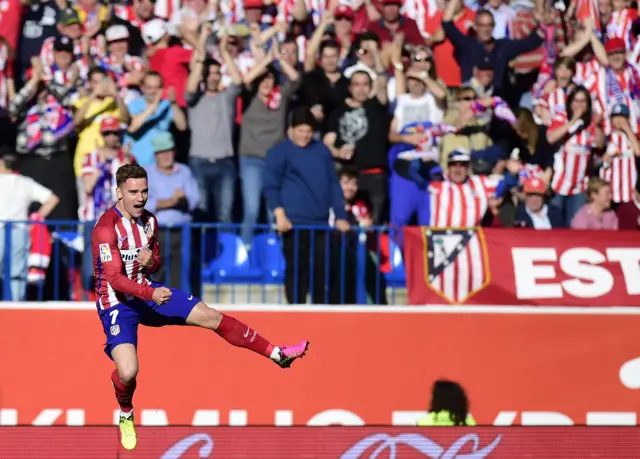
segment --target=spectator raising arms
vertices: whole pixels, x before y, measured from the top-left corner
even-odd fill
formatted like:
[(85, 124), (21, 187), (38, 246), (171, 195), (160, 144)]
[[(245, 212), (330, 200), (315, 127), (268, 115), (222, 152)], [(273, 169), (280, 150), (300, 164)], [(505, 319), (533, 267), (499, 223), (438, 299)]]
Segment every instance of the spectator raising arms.
[(220, 53), (233, 81), (226, 89), (221, 89), (221, 63), (205, 56), (203, 44), (210, 32), (210, 27), (204, 26), (200, 39), (201, 46), (194, 52), (187, 87), (188, 114), (191, 121), (191, 140), (190, 165), (200, 190), (200, 208), (203, 212), (205, 220), (231, 224), (237, 173), (233, 155), (233, 123), (236, 100), (242, 89), (242, 77), (233, 59), (228, 51), (228, 38), (225, 34), (220, 40)]
[[(287, 107), (298, 86), (299, 74), (280, 54), (277, 43), (273, 43), (265, 59), (259, 62), (244, 78), (244, 83), (248, 90), (248, 94), (244, 102), (243, 127), (241, 131), (239, 151), (244, 215), (242, 227), (242, 237), (246, 245), (250, 245), (260, 209), (265, 159), (268, 150), (285, 137)], [(278, 62), (282, 70), (287, 76), (287, 80), (281, 87), (277, 81), (277, 71), (273, 65), (274, 61)]]

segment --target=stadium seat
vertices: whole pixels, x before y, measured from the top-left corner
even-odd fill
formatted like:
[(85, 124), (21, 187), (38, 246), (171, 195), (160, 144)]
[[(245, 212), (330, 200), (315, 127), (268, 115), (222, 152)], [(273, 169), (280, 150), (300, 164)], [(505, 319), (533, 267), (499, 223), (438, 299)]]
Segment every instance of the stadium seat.
[(263, 233), (256, 235), (252, 243), (252, 248), (250, 254), (250, 260), (252, 265), (260, 269), (263, 274), (263, 281), (268, 284), (280, 284), (284, 282), (286, 262), (282, 252), (280, 239), (276, 234), (270, 233)]
[(389, 238), (389, 250), (390, 256), (391, 272), (385, 274), (386, 282), (389, 287), (404, 287), (406, 283), (406, 276), (402, 253), (400, 248), (392, 238)]
[(262, 275), (262, 271), (251, 263), (247, 249), (239, 236), (233, 233), (225, 232), (219, 232), (217, 235), (217, 243), (220, 248), (217, 258), (214, 259), (203, 272), (203, 279), (215, 283), (257, 283), (261, 281)]

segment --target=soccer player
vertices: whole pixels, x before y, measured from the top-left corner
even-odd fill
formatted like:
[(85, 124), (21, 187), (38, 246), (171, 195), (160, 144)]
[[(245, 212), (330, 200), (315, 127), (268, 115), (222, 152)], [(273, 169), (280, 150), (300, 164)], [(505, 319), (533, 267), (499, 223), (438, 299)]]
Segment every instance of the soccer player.
[(289, 367), (294, 360), (304, 355), (309, 344), (306, 340), (292, 346), (276, 347), (245, 324), (208, 306), (198, 298), (179, 290), (166, 287), (151, 280), (149, 275), (157, 271), (161, 264), (158, 240), (158, 223), (154, 215), (144, 209), (148, 196), (148, 183), (146, 170), (139, 165), (128, 164), (120, 167), (116, 172), (116, 187), (117, 203), (100, 217), (93, 231), (92, 240), (92, 252), (96, 282), (97, 308), (107, 339), (104, 352), (114, 361), (116, 367), (111, 376), (120, 410), (119, 424), (123, 448), (130, 450), (136, 447), (137, 439), (134, 424), (132, 399), (136, 386), (136, 377), (138, 372), (137, 341), (138, 324), (157, 327), (167, 325), (192, 325), (212, 330), (232, 345), (247, 348), (272, 360), (283, 368)]

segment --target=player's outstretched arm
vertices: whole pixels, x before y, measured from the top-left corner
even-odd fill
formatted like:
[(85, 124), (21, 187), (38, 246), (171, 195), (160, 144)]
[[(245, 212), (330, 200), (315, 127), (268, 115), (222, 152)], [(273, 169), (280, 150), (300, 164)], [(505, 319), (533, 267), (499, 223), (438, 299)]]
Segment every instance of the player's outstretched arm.
[(92, 242), (92, 251), (94, 257), (103, 271), (105, 278), (115, 291), (149, 301), (153, 301), (153, 293), (154, 289), (146, 285), (139, 284), (127, 278), (122, 271), (122, 264), (121, 255), (117, 245), (117, 236), (115, 230), (106, 226), (96, 226), (93, 231)]

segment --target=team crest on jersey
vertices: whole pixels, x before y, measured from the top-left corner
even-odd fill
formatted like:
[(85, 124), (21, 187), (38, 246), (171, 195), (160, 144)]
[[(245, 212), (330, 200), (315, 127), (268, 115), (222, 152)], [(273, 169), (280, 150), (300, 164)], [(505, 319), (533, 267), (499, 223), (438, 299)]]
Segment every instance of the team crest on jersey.
[(153, 234), (153, 231), (150, 223), (146, 223), (144, 226), (144, 231), (147, 238), (151, 238)]
[(112, 255), (110, 249), (109, 244), (99, 244), (100, 259), (102, 263), (112, 261)]
[(116, 336), (120, 333), (120, 329), (119, 325), (112, 325), (110, 328), (110, 333), (112, 336)]
[(461, 304), (486, 287), (490, 281), (490, 274), (488, 256), (482, 228), (455, 229), (425, 228), (425, 246), (426, 268), (425, 279), (428, 287), (452, 304)]

